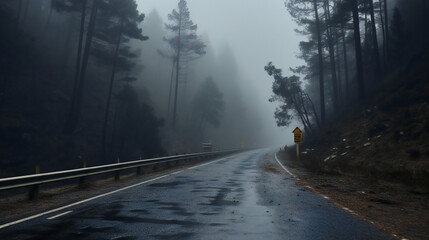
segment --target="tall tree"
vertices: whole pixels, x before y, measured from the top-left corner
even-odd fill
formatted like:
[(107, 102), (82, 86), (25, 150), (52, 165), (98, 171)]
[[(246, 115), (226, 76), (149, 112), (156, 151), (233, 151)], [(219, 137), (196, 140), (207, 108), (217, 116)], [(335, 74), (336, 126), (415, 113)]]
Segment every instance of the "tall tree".
[[(98, 10), (99, 0), (94, 0), (92, 4), (89, 23), (88, 24), (88, 29), (86, 34), (85, 45), (82, 55), (83, 56), (81, 61), (79, 53), (77, 61), (78, 65), (76, 68), (77, 78), (75, 78), (75, 83), (72, 96), (71, 104), (66, 123), (64, 127), (64, 133), (70, 134), (74, 132), (77, 126), (81, 109), (82, 100), (85, 81), (85, 77), (87, 68), (90, 51), (91, 49), (92, 39), (96, 22), (97, 14)], [(84, 14), (85, 9), (82, 7), (82, 19), (81, 24), (80, 35), (83, 31), (83, 27), (82, 22), (84, 22)], [(78, 48), (78, 53), (80, 52), (81, 44)]]
[(312, 134), (314, 130), (311, 121), (313, 117), (319, 126), (320, 126), (316, 111), (315, 110), (311, 100), (301, 87), (301, 82), (298, 76), (284, 77), (282, 75), (282, 70), (277, 68), (270, 62), (265, 67), (265, 71), (274, 78), (273, 86), (272, 88), (274, 95), (269, 100), (270, 102), (279, 101), (283, 104), (276, 109), (275, 116), (278, 126), (288, 126), (294, 117), (298, 118), (304, 126), (305, 131), (310, 134)]
[[(304, 25), (305, 30), (299, 32), (305, 35), (309, 35), (310, 37), (308, 44), (303, 42), (300, 43), (302, 50), (308, 48), (311, 44), (314, 38), (316, 38), (317, 48), (317, 57), (318, 61), (317, 70), (319, 78), (319, 95), (321, 118), (323, 124), (326, 118), (325, 103), (325, 86), (324, 77), (323, 44), (322, 35), (323, 29), (319, 15), (319, 9), (321, 0), (291, 0), (284, 3), (290, 13), (294, 19), (300, 26)], [(310, 63), (313, 59), (309, 56), (306, 61)], [(308, 18), (314, 12), (314, 19)], [(315, 29), (315, 34), (310, 30)]]
[(320, 97), (321, 119), (323, 125), (325, 122), (325, 101), (324, 86), (324, 82), (323, 61), (322, 43), (321, 36), (321, 29), (318, 11), (317, 4), (317, 0), (313, 0), (313, 3), (317, 28), (317, 41), (318, 51), (319, 71), (319, 79)]
[(364, 73), (363, 66), (362, 55), (362, 51), (360, 31), (360, 27), (359, 10), (358, 11), (359, 4), (358, 0), (349, 0), (350, 5), (352, 13), (353, 21), (354, 38), (355, 44), (356, 64), (356, 68), (358, 87), (358, 93), (359, 101), (362, 102), (364, 101), (365, 91)]
[(338, 84), (336, 67), (336, 63), (334, 45), (332, 30), (330, 20), (330, 4), (329, 0), (325, 0), (324, 2), (325, 16), (326, 32), (327, 38), (328, 50), (329, 54), (331, 71), (332, 83), (332, 97), (333, 101), (334, 109), (338, 109), (339, 104), (338, 97)]
[[(352, 19), (350, 11), (350, 7), (348, 2), (343, 0), (343, 1), (338, 2), (335, 6), (334, 12), (331, 19), (331, 23), (337, 30), (336, 34), (337, 38), (337, 45), (339, 45), (341, 40), (342, 46), (343, 60), (345, 83), (345, 96), (349, 96), (349, 76), (348, 53), (348, 49), (347, 47), (348, 43), (346, 35), (348, 29), (353, 28), (350, 26), (350, 22)], [(338, 58), (339, 60), (339, 55)]]
[(377, 35), (377, 32), (375, 20), (374, 7), (373, 0), (368, 0), (369, 4), (369, 8), (371, 20), (372, 40), (373, 57), (375, 61), (375, 68), (376, 74), (379, 78), (379, 76), (381, 69), (381, 64), (379, 50)]
[(174, 98), (173, 113), (173, 127), (176, 123), (177, 113), (177, 107), (178, 91), (179, 81), (181, 62), (185, 57), (188, 61), (193, 60), (205, 54), (205, 45), (202, 40), (198, 37), (196, 33), (197, 29), (197, 25), (190, 19), (190, 13), (187, 4), (186, 0), (180, 0), (178, 4), (178, 9), (173, 9), (172, 13), (168, 14), (168, 18), (171, 23), (169, 24), (165, 24), (166, 28), (175, 34), (175, 36), (170, 38), (165, 39), (169, 44), (176, 54), (174, 54), (176, 67)]
[[(106, 25), (106, 28), (102, 31), (97, 32), (97, 37), (105, 43), (98, 43), (98, 54), (98, 58), (105, 58), (110, 51), (112, 45), (114, 49), (113, 56), (107, 58), (107, 62), (111, 62), (112, 68), (110, 78), (109, 87), (103, 123), (102, 138), (102, 153), (105, 154), (106, 138), (107, 128), (110, 110), (113, 87), (118, 66), (124, 70), (129, 71), (133, 65), (129, 60), (138, 56), (130, 51), (130, 48), (126, 44), (131, 38), (143, 41), (148, 39), (148, 37), (142, 35), (142, 29), (137, 26), (144, 20), (144, 15), (138, 12), (135, 0), (111, 0), (105, 2), (100, 7), (102, 11), (101, 17)], [(123, 80), (128, 81), (132, 81), (136, 79), (128, 76)], [(103, 55), (103, 50), (105, 51)]]
[[(389, 39), (389, 24), (388, 9), (387, 0), (383, 0), (384, 5), (384, 20), (385, 28), (384, 26), (385, 32), (385, 41), (383, 45), (385, 49), (387, 63), (389, 59)], [(387, 64), (388, 66), (388, 63)]]

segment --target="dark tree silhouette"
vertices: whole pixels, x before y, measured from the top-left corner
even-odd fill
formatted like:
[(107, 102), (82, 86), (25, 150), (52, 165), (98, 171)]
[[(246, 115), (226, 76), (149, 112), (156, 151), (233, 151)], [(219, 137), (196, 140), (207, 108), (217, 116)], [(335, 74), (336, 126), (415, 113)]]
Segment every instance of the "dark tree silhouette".
[[(76, 68), (78, 78), (75, 79), (75, 83), (72, 97), (71, 104), (68, 116), (64, 129), (64, 133), (70, 134), (74, 132), (77, 126), (81, 109), (82, 100), (84, 88), (86, 71), (87, 71), (88, 61), (90, 53), (93, 35), (96, 22), (97, 14), (98, 10), (99, 0), (94, 0), (91, 9), (90, 19), (89, 21), (87, 33), (86, 35), (85, 46), (82, 53), (83, 57), (80, 64), (80, 55), (79, 53), (77, 61), (78, 65)], [(82, 17), (80, 33), (83, 29), (82, 22), (84, 22), (84, 15), (85, 7), (82, 11)], [(82, 46), (78, 46), (78, 52), (80, 53), (80, 49)]]
[[(98, 51), (96, 51), (98, 58), (103, 61), (111, 62), (112, 67), (104, 117), (103, 121), (102, 138), (102, 153), (105, 154), (107, 128), (111, 105), (111, 101), (116, 72), (118, 67), (124, 71), (129, 71), (133, 64), (127, 60), (138, 56), (131, 52), (129, 46), (122, 46), (127, 43), (128, 43), (131, 38), (143, 41), (148, 39), (148, 37), (142, 35), (142, 29), (137, 26), (144, 20), (144, 15), (139, 13), (137, 10), (137, 5), (134, 0), (111, 0), (100, 5), (101, 13), (101, 17), (104, 21), (103, 22), (107, 25), (104, 29), (97, 32), (96, 36), (102, 41), (98, 43)], [(113, 56), (108, 56), (112, 45), (114, 48)], [(135, 80), (135, 78), (127, 77), (124, 80), (128, 82)]]
[(332, 96), (334, 108), (334, 110), (337, 110), (339, 106), (338, 93), (338, 83), (337, 74), (336, 63), (334, 45), (333, 34), (332, 32), (333, 30), (331, 26), (331, 20), (330, 5), (329, 0), (325, 0), (324, 6), (324, 10), (326, 30), (327, 41), (329, 57), (330, 61), (329, 60), (330, 65), (332, 82)]
[(276, 109), (275, 116), (278, 126), (289, 126), (294, 117), (298, 118), (303, 123), (306, 133), (312, 134), (314, 130), (311, 121), (313, 117), (320, 128), (319, 120), (312, 101), (306, 93), (301, 89), (301, 82), (298, 76), (284, 77), (282, 75), (282, 70), (277, 68), (270, 62), (264, 67), (269, 76), (273, 76), (274, 80), (272, 89), (274, 94), (269, 100), (271, 102), (278, 101), (282, 103), (282, 105)]
[[(293, 0), (291, 1), (286, 1), (285, 4), (288, 9), (289, 13), (293, 16), (296, 22), (300, 25), (306, 24), (312, 26), (310, 25), (315, 25), (315, 28), (308, 27), (306, 30), (310, 32), (301, 32), (307, 35), (311, 34), (311, 38), (315, 38), (316, 38), (317, 46), (317, 55), (318, 63), (317, 70), (315, 69), (313, 70), (318, 72), (319, 78), (319, 91), (320, 105), (321, 119), (323, 124), (326, 118), (325, 101), (325, 88), (324, 73), (323, 48), (322, 31), (323, 33), (322, 24), (319, 15), (319, 4), (322, 2), (319, 0)], [(305, 17), (314, 12), (314, 20)], [(305, 50), (305, 46), (310, 47), (302, 42), (300, 47)], [(315, 34), (311, 32), (311, 29), (315, 29)], [(306, 61), (312, 61), (310, 56)], [(312, 40), (314, 40), (310, 39), (310, 44)]]
[(395, 7), (393, 14), (391, 25), (390, 24), (391, 30), (391, 54), (394, 59), (395, 59), (395, 63), (399, 69), (401, 74), (402, 73), (403, 61), (405, 52), (404, 51), (407, 44), (407, 39), (405, 31), (405, 26), (403, 18), (401, 13), (399, 9)]
[(202, 129), (204, 123), (206, 122), (210, 124), (214, 127), (219, 127), (222, 116), (224, 109), (223, 95), (218, 88), (216, 84), (211, 77), (207, 77), (204, 83), (202, 84), (197, 92), (193, 102), (193, 109), (197, 119), (199, 119), (198, 128)]
[(372, 38), (373, 59), (375, 60), (375, 69), (377, 77), (380, 77), (381, 69), (381, 63), (379, 51), (378, 41), (377, 36), (377, 32), (375, 20), (374, 7), (373, 0), (368, 0), (369, 4), (369, 8), (371, 19), (371, 28), (372, 34), (371, 32)]
[(356, 66), (357, 77), (358, 87), (358, 93), (359, 101), (362, 102), (364, 101), (365, 93), (365, 85), (363, 68), (362, 51), (360, 31), (360, 23), (358, 7), (358, 0), (349, 0), (349, 3), (351, 8), (353, 20), (354, 39), (355, 43)]
[(166, 40), (174, 51), (174, 58), (173, 65), (175, 62), (176, 68), (173, 112), (173, 127), (176, 123), (177, 114), (177, 110), (178, 88), (181, 63), (185, 58), (187, 62), (188, 61), (196, 59), (201, 56), (205, 54), (205, 45), (202, 40), (198, 37), (196, 33), (197, 29), (197, 25), (190, 19), (190, 13), (185, 0), (180, 0), (178, 4), (178, 10), (174, 9), (168, 16), (168, 19), (172, 22), (169, 24), (165, 24), (166, 28), (175, 34), (175, 36), (170, 38), (165, 38), (165, 42)]

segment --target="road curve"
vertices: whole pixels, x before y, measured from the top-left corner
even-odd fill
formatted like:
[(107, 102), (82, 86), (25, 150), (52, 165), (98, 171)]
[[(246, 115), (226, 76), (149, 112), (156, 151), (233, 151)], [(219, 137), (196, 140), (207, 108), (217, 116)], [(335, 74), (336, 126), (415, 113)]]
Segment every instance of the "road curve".
[(173, 174), (161, 176), (153, 180), (149, 179), (111, 193), (106, 193), (99, 197), (95, 196), (89, 201), (85, 200), (47, 213), (41, 213), (35, 217), (0, 228), (0, 239), (114, 239), (118, 240), (145, 239), (322, 239), (394, 239), (390, 236), (376, 229), (369, 223), (362, 221), (318, 195), (296, 185), (293, 178), (282, 169), (275, 160), (273, 151), (265, 149), (245, 152), (184, 169)]

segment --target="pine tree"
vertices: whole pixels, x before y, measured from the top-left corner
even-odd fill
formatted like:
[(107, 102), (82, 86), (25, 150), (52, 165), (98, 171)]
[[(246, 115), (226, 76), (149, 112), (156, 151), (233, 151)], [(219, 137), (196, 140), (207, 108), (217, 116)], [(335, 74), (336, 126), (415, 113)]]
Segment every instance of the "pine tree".
[(175, 64), (176, 69), (173, 112), (173, 127), (176, 124), (178, 91), (180, 71), (182, 62), (195, 60), (205, 54), (205, 44), (196, 33), (197, 27), (190, 18), (190, 14), (186, 0), (180, 0), (178, 4), (178, 10), (174, 9), (171, 14), (167, 15), (170, 22), (170, 24), (165, 24), (165, 28), (176, 35), (170, 38), (165, 38), (174, 52), (174, 59), (173, 64)]
[[(144, 15), (138, 12), (135, 0), (111, 0), (104, 2), (100, 6), (101, 13), (100, 18), (103, 27), (96, 32), (97, 44), (94, 52), (99, 60), (112, 65), (110, 80), (103, 123), (102, 138), (102, 153), (105, 154), (107, 128), (110, 112), (112, 95), (115, 78), (117, 71), (127, 72), (131, 70), (134, 65), (133, 61), (138, 55), (130, 51), (130, 47), (127, 44), (131, 38), (143, 41), (148, 39), (148, 37), (142, 35), (142, 29), (137, 26), (144, 20)], [(127, 76), (121, 80), (128, 82), (136, 80), (136, 78)], [(114, 48), (112, 57), (110, 54), (112, 47)]]
[[(319, 95), (321, 118), (323, 124), (326, 118), (325, 101), (324, 61), (323, 48), (323, 42), (322, 35), (325, 28), (320, 18), (319, 10), (321, 1), (319, 0), (292, 0), (290, 1), (286, 1), (285, 4), (289, 12), (295, 20), (300, 26), (304, 25), (305, 30), (300, 32), (305, 35), (309, 35), (309, 41), (300, 43), (301, 50), (303, 51), (303, 56), (307, 63), (312, 64), (310, 68), (309, 75), (313, 75), (313, 72), (317, 72), (319, 77)], [(313, 53), (312, 49), (314, 44), (315, 42), (317, 46), (317, 53)], [(314, 56), (317, 56), (317, 64), (313, 64)], [(311, 16), (314, 12), (314, 19), (307, 16)]]
[[(88, 65), (88, 61), (90, 53), (92, 43), (92, 39), (94, 32), (99, 4), (99, 0), (94, 0), (92, 4), (89, 23), (85, 41), (85, 46), (82, 53), (82, 58), (80, 61), (80, 49), (82, 46), (81, 44), (78, 48), (78, 57), (77, 61), (76, 74), (75, 83), (72, 97), (71, 104), (68, 116), (64, 129), (64, 133), (70, 134), (74, 132), (77, 126), (81, 109), (84, 88), (86, 72)], [(84, 22), (84, 8), (82, 8), (82, 18), (80, 30), (82, 34), (83, 28), (82, 22)]]

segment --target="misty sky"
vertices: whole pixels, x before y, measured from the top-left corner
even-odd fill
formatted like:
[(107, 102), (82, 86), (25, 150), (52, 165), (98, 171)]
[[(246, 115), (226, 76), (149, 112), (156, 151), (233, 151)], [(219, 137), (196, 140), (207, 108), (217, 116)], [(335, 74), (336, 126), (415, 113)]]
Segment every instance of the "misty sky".
[[(284, 5), (284, 0), (187, 0), (192, 19), (198, 26), (198, 35), (207, 34), (214, 49), (217, 53), (226, 43), (232, 49), (237, 61), (239, 73), (248, 81), (249, 85), (257, 89), (259, 93), (258, 97), (263, 110), (260, 114), (264, 116), (266, 128), (278, 144), (293, 143), (292, 129), (296, 127), (293, 123), (288, 129), (277, 127), (273, 116), (275, 104), (269, 103), (268, 99), (271, 95), (272, 80), (264, 70), (264, 66), (270, 61), (284, 70), (285, 74), (289, 74), (289, 67), (302, 66), (303, 62), (295, 57), (299, 51), (298, 44), (302, 37), (298, 36), (294, 31), (297, 25), (292, 20)], [(137, 0), (140, 12), (147, 14), (156, 9), (166, 23), (167, 15), (177, 6), (178, 0)]]

